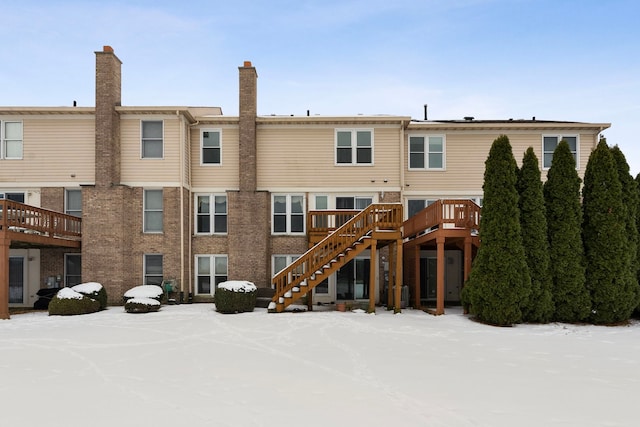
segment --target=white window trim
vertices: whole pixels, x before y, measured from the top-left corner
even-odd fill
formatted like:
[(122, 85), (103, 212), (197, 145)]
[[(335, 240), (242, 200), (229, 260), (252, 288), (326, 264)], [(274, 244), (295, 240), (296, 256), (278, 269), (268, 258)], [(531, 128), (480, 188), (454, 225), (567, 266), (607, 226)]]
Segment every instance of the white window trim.
[[(200, 166), (209, 167), (218, 167), (222, 166), (223, 162), (223, 145), (222, 136), (223, 136), (221, 128), (204, 128), (200, 130), (200, 153), (199, 151), (200, 159)], [(220, 159), (220, 163), (204, 163), (204, 132), (215, 132), (219, 134), (219, 141)]]
[[(144, 234), (162, 234), (164, 231), (164, 217), (165, 219), (164, 210), (164, 193), (163, 189), (159, 188), (144, 188), (143, 191), (143, 195), (142, 206), (143, 204), (142, 217), (143, 227), (142, 229)], [(146, 198), (145, 196), (147, 191), (160, 191), (162, 195), (162, 210), (159, 211), (162, 212), (162, 229), (159, 231), (147, 231), (146, 222), (146, 217), (145, 213), (147, 212), (146, 203)], [(149, 212), (158, 212), (158, 210), (149, 210)]]
[(551, 165), (545, 167), (544, 161), (545, 157), (544, 142), (544, 137), (553, 137), (557, 138), (556, 146), (561, 142), (564, 137), (576, 137), (576, 157), (575, 155), (576, 170), (580, 170), (580, 134), (564, 133), (560, 133), (558, 134), (542, 134), (541, 139), (541, 152), (542, 154), (540, 162), (541, 162), (542, 170), (548, 170)]
[(279, 273), (280, 270), (276, 271), (275, 262), (276, 257), (285, 257), (286, 259), (286, 263), (285, 268), (289, 266), (291, 264), (301, 256), (301, 254), (273, 254), (271, 258), (271, 266), (272, 276), (274, 276)]
[[(374, 128), (336, 128), (334, 132), (334, 165), (343, 167), (344, 166), (348, 167), (352, 166), (369, 167), (375, 165), (374, 132)], [(367, 130), (371, 135), (371, 163), (357, 163), (357, 132), (362, 132)], [(351, 149), (352, 154), (350, 163), (338, 163), (338, 132), (351, 132), (352, 136), (351, 141), (352, 142)]]
[(162, 260), (162, 277), (164, 281), (165, 271), (164, 254), (160, 253), (144, 253), (143, 256), (142, 280), (142, 284), (146, 284), (147, 274), (147, 256), (160, 256)]
[[(74, 214), (69, 213), (70, 209), (69, 210), (68, 192), (71, 191), (76, 191), (80, 192), (81, 198), (81, 203), (82, 201), (82, 192), (80, 188), (65, 188), (64, 195), (64, 210), (65, 214), (72, 215)], [(82, 215), (82, 204), (81, 204), (79, 212), (80, 214), (79, 216), (81, 219)], [(73, 210), (74, 213), (77, 210)]]
[[(163, 119), (146, 119), (144, 120), (140, 120), (140, 159), (145, 160), (163, 160), (165, 153), (164, 147), (165, 149), (165, 128)], [(144, 157), (143, 142), (143, 122), (162, 122), (162, 153), (161, 157)]]
[[(432, 171), (446, 171), (446, 134), (409, 134), (407, 140), (407, 164), (408, 170), (419, 171), (423, 171), (427, 170)], [(411, 145), (410, 143), (411, 137), (420, 137), (424, 138), (424, 167), (422, 168), (411, 167)], [(430, 167), (429, 162), (429, 137), (442, 137), (442, 167), (440, 168)]]
[[(227, 263), (227, 271), (225, 275), (228, 279), (229, 273), (228, 254), (196, 254), (194, 257), (194, 295), (214, 295), (216, 287), (215, 280), (216, 276), (215, 269), (215, 258), (222, 258), (226, 259)], [(210, 293), (198, 293), (198, 258), (209, 258), (210, 276)]]
[(361, 211), (365, 209), (359, 209), (355, 206), (357, 206), (357, 201), (360, 200), (370, 199), (370, 203), (367, 207), (372, 204), (376, 203), (376, 197), (373, 195), (351, 195), (347, 194), (347, 195), (340, 194), (333, 197), (333, 208), (329, 210), (341, 210), (341, 208), (337, 208), (337, 199), (340, 198), (348, 199), (352, 198), (354, 202), (354, 206), (353, 210), (357, 210)]
[[(80, 258), (80, 262), (82, 262), (82, 257), (81, 253), (64, 253), (64, 265), (63, 282), (65, 286), (69, 286), (68, 283), (67, 278), (69, 274), (67, 267), (69, 257), (76, 256)], [(82, 283), (82, 275), (80, 275), (80, 282), (78, 283)]]
[[(194, 217), (195, 219), (194, 224), (195, 228), (194, 230), (194, 234), (199, 236), (214, 235), (228, 235), (229, 207), (229, 201), (226, 193), (194, 193)], [(209, 204), (210, 208), (209, 216), (210, 220), (210, 232), (202, 232), (198, 231), (198, 198), (203, 196), (207, 196), (210, 200)], [(223, 232), (215, 231), (215, 196), (221, 197), (225, 197), (227, 204), (227, 210), (226, 214), (227, 218), (227, 231)]]
[(24, 202), (26, 205), (28, 201), (27, 199), (27, 195), (25, 191), (16, 191), (0, 189), (0, 199), (6, 199), (7, 195), (16, 194), (21, 194), (23, 197)]
[[(306, 210), (307, 201), (304, 194), (292, 193), (273, 193), (271, 199), (271, 231), (272, 235), (293, 235), (295, 236), (306, 235), (306, 220), (307, 208)], [(282, 232), (278, 232), (274, 231), (275, 223), (273, 219), (275, 214), (274, 210), (275, 204), (275, 196), (286, 196), (286, 231)], [(302, 214), (303, 226), (301, 232), (291, 232), (291, 198), (297, 196), (302, 197)]]
[[(0, 123), (0, 159), (7, 160), (22, 160), (24, 157), (24, 122), (20, 120), (2, 120)], [(6, 155), (7, 147), (7, 142), (5, 134), (5, 127), (6, 123), (21, 123), (21, 137), (20, 141), (21, 147), (21, 153), (20, 157), (10, 157)], [(15, 139), (10, 141), (16, 141)]]

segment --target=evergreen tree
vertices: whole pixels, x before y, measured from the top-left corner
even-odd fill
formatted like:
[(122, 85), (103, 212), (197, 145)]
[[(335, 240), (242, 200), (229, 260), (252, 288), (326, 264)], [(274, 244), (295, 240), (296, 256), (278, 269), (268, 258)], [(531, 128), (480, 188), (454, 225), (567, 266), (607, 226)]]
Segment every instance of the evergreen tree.
[(640, 255), (638, 246), (640, 242), (638, 222), (638, 218), (640, 205), (640, 191), (638, 184), (630, 173), (630, 169), (625, 157), (620, 148), (617, 145), (610, 149), (617, 166), (618, 176), (622, 186), (622, 200), (625, 212), (625, 230), (628, 240), (627, 251), (630, 258), (631, 268), (629, 280), (635, 283), (636, 301), (640, 305)]
[(586, 265), (586, 285), (590, 292), (592, 303), (592, 312), (590, 318), (594, 323), (609, 323), (627, 320), (636, 306), (636, 298), (635, 287), (630, 279), (631, 269), (631, 258), (627, 250), (628, 240), (626, 233), (625, 212), (622, 196), (622, 187), (618, 175), (617, 165), (605, 140), (601, 139), (596, 148), (591, 154), (585, 172), (583, 194), (583, 237)]
[(538, 160), (532, 147), (529, 147), (524, 156), (522, 166), (519, 172), (518, 182), (520, 217), (524, 250), (531, 278), (531, 296), (528, 304), (523, 310), (524, 321), (545, 323), (550, 321), (554, 312), (554, 306), (552, 300), (549, 249), (543, 190)]
[(468, 281), (463, 291), (463, 302), (479, 320), (496, 325), (507, 325), (522, 322), (522, 307), (527, 306), (530, 293), (531, 281), (526, 263), (519, 218), (516, 165), (508, 137), (502, 135), (493, 142), (488, 158), (485, 163), (485, 169), (483, 189), (484, 195), (480, 232), (481, 243)]
[[(640, 173), (636, 176), (635, 180), (637, 184), (637, 188), (638, 192), (637, 192), (639, 203), (638, 201), (637, 208), (636, 212), (637, 214), (636, 219), (637, 229), (639, 237), (637, 255), (637, 267), (638, 265), (637, 278), (640, 286)], [(640, 301), (636, 310), (640, 315)]]
[(561, 141), (556, 148), (553, 155), (552, 163), (547, 175), (547, 180), (543, 187), (549, 240), (553, 301), (555, 305), (554, 320), (568, 322), (576, 322), (584, 320), (589, 316), (591, 308), (590, 295), (585, 286), (585, 273), (581, 235), (582, 213), (580, 203), (580, 187), (581, 181), (577, 173), (575, 160), (566, 141)]

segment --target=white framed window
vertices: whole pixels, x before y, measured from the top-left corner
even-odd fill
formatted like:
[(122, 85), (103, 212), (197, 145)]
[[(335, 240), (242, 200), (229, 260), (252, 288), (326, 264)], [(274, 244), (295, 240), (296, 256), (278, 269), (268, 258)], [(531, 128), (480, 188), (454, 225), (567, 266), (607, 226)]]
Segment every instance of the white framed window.
[(12, 200), (13, 201), (21, 203), (25, 203), (25, 194), (24, 192), (20, 192), (4, 191), (0, 190), (0, 199)]
[(163, 120), (143, 120), (141, 123), (141, 158), (146, 159), (163, 159)]
[(409, 143), (409, 169), (414, 169), (445, 170), (445, 144), (446, 140), (445, 135), (410, 135), (408, 139)]
[(228, 274), (228, 260), (227, 255), (209, 255), (195, 255), (195, 262), (196, 281), (195, 292), (196, 295), (213, 295), (218, 284), (227, 280)]
[(200, 135), (200, 145), (201, 165), (222, 165), (222, 129), (202, 129)]
[(80, 189), (65, 189), (65, 201), (64, 199), (65, 206), (65, 213), (72, 216), (82, 217), (82, 193)]
[(373, 200), (372, 197), (366, 196), (336, 196), (336, 209), (355, 210), (362, 210), (366, 208), (371, 205)]
[(279, 254), (272, 256), (272, 276), (273, 276), (292, 263), (300, 257), (300, 255), (289, 255)]
[(0, 121), (0, 159), (23, 159), (23, 123), (20, 121)]
[(372, 129), (336, 129), (335, 134), (335, 161), (336, 165), (373, 165), (374, 161), (374, 141)]
[(305, 200), (303, 195), (294, 195), (289, 194), (285, 195), (272, 195), (272, 234), (303, 234), (305, 230)]
[(315, 198), (315, 210), (327, 210), (328, 208), (328, 203), (329, 199), (327, 195), (316, 195)]
[(146, 233), (163, 233), (163, 190), (143, 190), (143, 208), (144, 212), (143, 223), (143, 231)]
[(565, 134), (560, 135), (543, 135), (542, 138), (543, 164), (543, 169), (547, 169), (551, 167), (554, 152), (559, 143), (563, 140), (567, 142), (576, 163), (576, 169), (580, 169), (579, 162), (579, 135)]
[(157, 285), (161, 286), (163, 279), (163, 254), (144, 254), (143, 263), (143, 283), (146, 285)]
[(218, 194), (196, 194), (196, 199), (195, 203), (196, 211), (196, 234), (227, 234), (227, 196)]
[(82, 283), (82, 277), (81, 273), (82, 267), (82, 261), (81, 254), (77, 253), (68, 253), (64, 255), (64, 282), (65, 286), (70, 287), (77, 285)]

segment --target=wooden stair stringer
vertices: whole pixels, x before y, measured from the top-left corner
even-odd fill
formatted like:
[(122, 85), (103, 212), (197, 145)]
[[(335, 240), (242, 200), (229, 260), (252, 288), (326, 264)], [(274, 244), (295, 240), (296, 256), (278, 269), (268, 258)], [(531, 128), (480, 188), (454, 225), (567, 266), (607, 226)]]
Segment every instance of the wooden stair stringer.
[(355, 241), (336, 256), (326, 260), (318, 265), (314, 270), (303, 275), (305, 278), (294, 281), (282, 295), (275, 295), (273, 300), (276, 304), (276, 309), (269, 312), (282, 312), (290, 305), (305, 295), (322, 282), (328, 277), (350, 261), (370, 247), (372, 239), (367, 234), (360, 239)]

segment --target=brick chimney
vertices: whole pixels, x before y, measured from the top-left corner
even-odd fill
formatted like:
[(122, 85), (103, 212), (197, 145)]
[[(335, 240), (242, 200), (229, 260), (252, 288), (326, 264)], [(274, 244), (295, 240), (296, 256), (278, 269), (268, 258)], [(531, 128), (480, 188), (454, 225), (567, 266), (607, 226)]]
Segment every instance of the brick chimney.
[(112, 46), (104, 46), (102, 51), (96, 51), (96, 87), (95, 100), (96, 104), (95, 129), (95, 184), (99, 187), (107, 187), (120, 184), (120, 118), (114, 107), (121, 105), (121, 67), (122, 63), (115, 54)]
[(228, 280), (250, 280), (259, 287), (270, 287), (270, 194), (265, 191), (257, 191), (257, 157), (256, 126), (257, 104), (257, 75), (256, 70), (249, 61), (245, 61), (243, 66), (239, 68), (239, 191), (228, 191)]
[(250, 61), (245, 61), (243, 66), (239, 68), (239, 156), (240, 166), (239, 187), (240, 191), (256, 191), (257, 185), (256, 135), (257, 95), (257, 73)]

